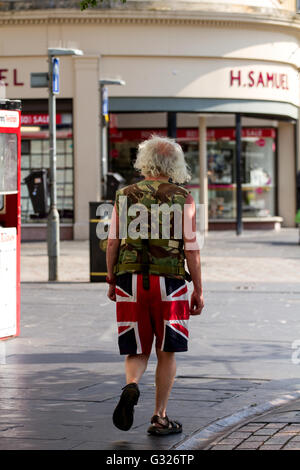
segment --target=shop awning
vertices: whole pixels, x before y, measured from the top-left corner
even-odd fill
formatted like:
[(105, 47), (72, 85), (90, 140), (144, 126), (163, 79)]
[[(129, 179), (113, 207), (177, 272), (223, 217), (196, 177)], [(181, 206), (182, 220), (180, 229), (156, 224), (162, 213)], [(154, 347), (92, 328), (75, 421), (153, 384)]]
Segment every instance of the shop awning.
[(240, 113), (244, 115), (255, 115), (278, 118), (298, 119), (298, 108), (294, 105), (289, 103), (264, 100), (238, 100), (198, 98), (179, 98), (157, 97), (109, 97), (109, 111), (114, 113), (123, 112), (172, 112), (219, 113), (224, 113), (231, 114)]

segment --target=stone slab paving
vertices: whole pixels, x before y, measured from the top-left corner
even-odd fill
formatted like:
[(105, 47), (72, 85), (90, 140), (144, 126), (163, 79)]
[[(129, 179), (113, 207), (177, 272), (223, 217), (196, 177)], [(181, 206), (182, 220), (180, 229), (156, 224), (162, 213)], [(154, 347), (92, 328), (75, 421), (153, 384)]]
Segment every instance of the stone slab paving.
[(209, 445), (206, 450), (300, 450), (300, 400), (296, 400), (293, 404), (281, 407), (277, 410), (270, 413), (266, 414), (236, 428)]

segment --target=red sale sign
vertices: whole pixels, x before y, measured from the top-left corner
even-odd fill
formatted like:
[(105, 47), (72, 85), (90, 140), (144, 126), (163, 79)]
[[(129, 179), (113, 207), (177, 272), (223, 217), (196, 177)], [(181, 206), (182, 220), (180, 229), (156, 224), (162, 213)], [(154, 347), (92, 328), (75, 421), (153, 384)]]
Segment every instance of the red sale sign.
[[(22, 114), (21, 119), (21, 125), (24, 126), (28, 125), (30, 126), (34, 125), (38, 126), (47, 125), (49, 124), (49, 115), (47, 114)], [(61, 124), (62, 122), (62, 118), (61, 114), (57, 114), (56, 117), (56, 124)]]

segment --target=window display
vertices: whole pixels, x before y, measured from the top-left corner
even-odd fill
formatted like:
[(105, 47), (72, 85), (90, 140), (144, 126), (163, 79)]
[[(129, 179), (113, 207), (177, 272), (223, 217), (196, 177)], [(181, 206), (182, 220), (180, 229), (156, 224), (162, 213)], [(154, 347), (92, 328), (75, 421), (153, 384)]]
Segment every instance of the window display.
[(223, 218), (232, 218), (234, 210), (235, 204), (234, 179), (234, 143), (225, 140), (219, 139), (215, 141), (207, 141), (207, 165), (208, 187), (209, 219)]
[(276, 147), (275, 140), (271, 137), (267, 137), (258, 139), (254, 137), (246, 137), (243, 142), (244, 179), (243, 190), (244, 199), (243, 204), (243, 210), (245, 215), (263, 217), (275, 215), (275, 151)]
[[(242, 183), (243, 217), (267, 217), (275, 215), (275, 154), (276, 146), (275, 141), (276, 133), (275, 129), (244, 128), (242, 138)], [(211, 130), (207, 137), (211, 137), (207, 144), (209, 204), (209, 219), (232, 219), (236, 217), (236, 196), (235, 173), (235, 140), (234, 129)]]

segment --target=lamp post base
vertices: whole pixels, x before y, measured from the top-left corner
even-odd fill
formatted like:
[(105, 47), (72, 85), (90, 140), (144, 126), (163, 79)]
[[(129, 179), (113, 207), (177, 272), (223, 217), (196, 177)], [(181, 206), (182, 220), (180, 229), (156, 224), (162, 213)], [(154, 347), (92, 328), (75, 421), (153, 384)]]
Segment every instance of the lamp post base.
[(55, 207), (51, 208), (48, 217), (48, 230), (47, 234), (48, 256), (48, 277), (49, 281), (58, 281), (58, 273), (59, 251), (60, 234), (59, 231), (59, 213)]

